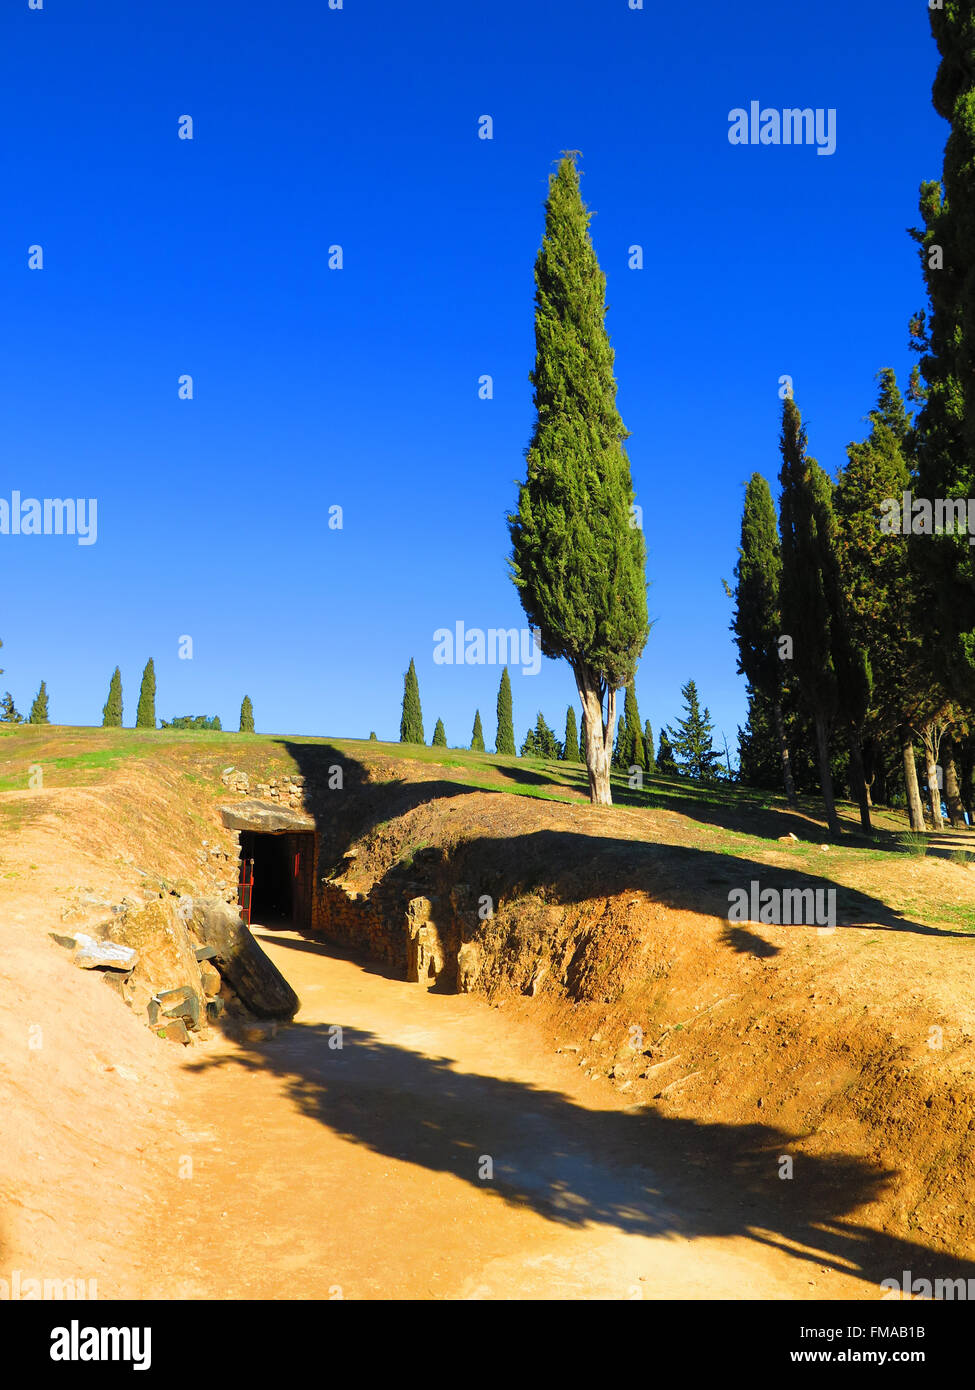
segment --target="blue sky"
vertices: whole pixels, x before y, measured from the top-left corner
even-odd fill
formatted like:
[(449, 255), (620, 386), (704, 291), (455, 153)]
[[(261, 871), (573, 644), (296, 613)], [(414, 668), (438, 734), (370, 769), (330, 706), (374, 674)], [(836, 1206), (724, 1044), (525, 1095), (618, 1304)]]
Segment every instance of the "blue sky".
[[(46, 678), (54, 722), (99, 723), (112, 668), (122, 666), (127, 723), (132, 723), (143, 663), (155, 657), (158, 714), (217, 713), (232, 728), (246, 691), (260, 731), (397, 738), (403, 671), (416, 658), (428, 738), (441, 715), (451, 744), (467, 745), (476, 705), (491, 743), (499, 669), (433, 664), (436, 628), (522, 626), (523, 614), (507, 573), (507, 526), (532, 425), (533, 280), (548, 175), (562, 149), (578, 149), (607, 294), (622, 413), (647, 542), (651, 635), (636, 679), (641, 711), (657, 731), (680, 713), (680, 687), (691, 675), (732, 748), (745, 706), (720, 578), (733, 574), (745, 479), (759, 469), (777, 486), (780, 375), (791, 374), (814, 456), (833, 473), (875, 399), (874, 373), (889, 364), (907, 379), (907, 319), (924, 301), (911, 227), (921, 178), (939, 177), (946, 127), (929, 105), (937, 55), (921, 0), (672, 6), (630, 11), (626, 0), (497, 0), (490, 6), (388, 0), (268, 4), (45, 0), (42, 12), (15, 0), (0, 19), (4, 189), (0, 247), (6, 359), (0, 378), (0, 496), (98, 498), (98, 543), (80, 547), (72, 537), (0, 535), (2, 678), (23, 709)], [(837, 149), (730, 145), (728, 112), (755, 99), (765, 107), (836, 108)], [(545, 661), (536, 677), (512, 672), (518, 742), (540, 707), (560, 732), (574, 685), (566, 665)], [(194, 400), (177, 399), (181, 374), (193, 374)], [(44, 270), (27, 269), (30, 245), (43, 246)], [(644, 247), (644, 270), (627, 268), (630, 245)], [(493, 376), (494, 399), (477, 399), (481, 374)], [(329, 245), (343, 246), (344, 268), (328, 269)], [(493, 118), (494, 140), (478, 139), (478, 117)], [(184, 114), (194, 118), (192, 142), (176, 135)], [(343, 507), (342, 530), (327, 525), (333, 505)], [(191, 661), (177, 655), (184, 635), (194, 639)]]

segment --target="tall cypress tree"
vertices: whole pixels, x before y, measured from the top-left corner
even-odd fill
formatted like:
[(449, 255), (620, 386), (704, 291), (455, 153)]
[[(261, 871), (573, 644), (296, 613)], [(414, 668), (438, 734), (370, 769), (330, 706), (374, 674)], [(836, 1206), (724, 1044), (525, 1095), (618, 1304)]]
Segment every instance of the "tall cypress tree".
[(806, 453), (806, 432), (795, 400), (785, 399), (783, 412), (780, 522), (782, 551), (781, 600), (783, 627), (793, 640), (794, 662), (801, 693), (812, 714), (816, 735), (821, 790), (829, 829), (837, 837), (841, 832), (835, 806), (831, 765), (830, 732), (838, 716), (850, 723), (869, 697), (867, 673), (857, 667), (856, 655), (845, 631), (837, 550), (837, 530), (832, 501), (832, 484), (818, 464)]
[(150, 658), (145, 666), (142, 678), (136, 716), (136, 728), (156, 728), (155, 698), (156, 688), (153, 659)]
[(658, 750), (656, 756), (656, 771), (662, 775), (676, 775), (677, 769), (673, 751), (666, 727), (661, 731)]
[(870, 412), (871, 430), (867, 440), (849, 445), (847, 463), (839, 477), (835, 494), (840, 569), (848, 621), (854, 642), (867, 653), (873, 685), (867, 724), (870, 749), (894, 735), (900, 747), (912, 828), (924, 829), (914, 753), (914, 726), (923, 726), (936, 685), (923, 639), (931, 600), (912, 564), (909, 537), (890, 523), (888, 501), (896, 500), (899, 519), (901, 494), (910, 488), (911, 423), (892, 368), (880, 371), (877, 407)]
[(243, 698), (240, 712), (239, 725), (239, 731), (253, 733), (255, 728), (254, 723), (254, 717), (252, 701), (247, 694)]
[(644, 539), (634, 522), (632, 482), (624, 442), (628, 435), (617, 409), (613, 352), (605, 326), (605, 278), (599, 267), (589, 233), (589, 213), (582, 200), (574, 157), (567, 153), (549, 182), (544, 239), (535, 263), (535, 366), (532, 375), (536, 422), (527, 457), (527, 479), (520, 487), (518, 511), (509, 517), (512, 546), (511, 569), (525, 612), (546, 656), (570, 662), (587, 720), (586, 761), (593, 804), (611, 804), (610, 765), (616, 721), (616, 693), (631, 680), (648, 635)]
[(48, 703), (48, 696), (46, 686), (46, 682), (42, 680), (41, 684), (32, 704), (27, 722), (34, 724), (49, 724)]
[(644, 726), (644, 737), (643, 741), (644, 751), (644, 769), (649, 774), (653, 774), (656, 770), (656, 757), (654, 747), (654, 739), (651, 725), (648, 719)]
[(735, 611), (731, 625), (738, 648), (738, 672), (745, 675), (750, 687), (764, 694), (772, 709), (782, 769), (782, 779), (789, 804), (795, 808), (797, 800), (782, 711), (781, 694), (784, 672), (778, 646), (781, 627), (779, 592), (782, 564), (775, 510), (769, 485), (763, 476), (755, 472), (746, 487), (738, 560), (735, 570)]
[(513, 726), (512, 693), (508, 669), (506, 666), (502, 673), (497, 701), (497, 719), (496, 752), (500, 754), (514, 755), (516, 751)]
[(472, 738), (470, 747), (472, 751), (485, 752), (485, 745), (483, 731), (480, 713), (476, 709), (472, 734)]
[(425, 739), (419, 690), (414, 661), (411, 657), (410, 665), (404, 679), (404, 690), (401, 719), (400, 743), (425, 744)]
[(567, 709), (566, 718), (565, 735), (563, 743), (563, 760), (578, 763), (581, 759), (575, 710), (574, 706), (570, 704)]
[(102, 727), (122, 727), (123, 712), (122, 687), (120, 668), (116, 667), (111, 679), (108, 697), (103, 709)]
[(635, 690), (635, 681), (630, 681), (626, 688), (624, 704), (624, 715), (627, 733), (626, 754), (628, 761), (625, 766), (637, 766), (642, 768), (644, 764), (644, 751), (640, 717)]
[[(920, 353), (924, 403), (917, 421), (918, 493), (928, 501), (975, 498), (975, 257), (972, 253), (975, 246), (975, 12), (970, 0), (949, 0), (944, 6), (930, 10), (930, 23), (941, 57), (932, 92), (934, 108), (952, 127), (945, 146), (942, 180), (921, 184), (920, 209), (924, 227), (915, 231), (930, 304), (929, 318), (918, 314), (912, 324), (915, 346)], [(931, 584), (935, 609), (925, 626), (929, 633), (933, 616), (940, 674), (951, 692), (969, 705), (975, 681), (975, 550), (967, 535), (955, 532), (915, 536), (912, 546), (916, 562)]]
[(431, 745), (434, 747), (447, 747), (447, 743), (444, 725), (442, 719), (438, 718), (436, 723)]

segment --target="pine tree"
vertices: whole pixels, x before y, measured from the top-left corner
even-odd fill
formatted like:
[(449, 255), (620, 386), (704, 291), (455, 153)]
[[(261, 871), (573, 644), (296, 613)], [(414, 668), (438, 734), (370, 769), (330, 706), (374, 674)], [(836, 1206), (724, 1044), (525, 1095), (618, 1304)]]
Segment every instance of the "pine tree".
[(533, 757), (550, 760), (557, 760), (561, 758), (562, 746), (555, 737), (554, 733), (545, 720), (543, 715), (539, 710), (534, 728), (529, 730), (521, 750), (521, 757)]
[(508, 669), (506, 666), (502, 673), (497, 701), (497, 723), (496, 750), (498, 754), (514, 755), (516, 751), (513, 726), (512, 693)]
[(155, 701), (156, 687), (153, 658), (150, 658), (145, 666), (141, 683), (135, 727), (156, 729)]
[(691, 679), (682, 688), (681, 693), (685, 703), (686, 715), (677, 722), (676, 728), (668, 726), (667, 735), (679, 770), (694, 779), (701, 781), (713, 781), (716, 776), (716, 766), (720, 760), (720, 754), (714, 749), (712, 738), (715, 727), (711, 720), (708, 708), (701, 710), (695, 682)]
[(419, 690), (414, 661), (411, 657), (409, 668), (405, 676), (401, 718), (400, 743), (425, 744), (425, 739)]
[(570, 704), (567, 709), (566, 718), (565, 735), (563, 745), (563, 760), (578, 763), (581, 759), (575, 710), (574, 706)]
[(644, 724), (644, 737), (643, 741), (644, 751), (644, 770), (651, 775), (656, 771), (656, 759), (652, 729), (649, 719)]
[(378, 741), (376, 731), (370, 731), (369, 737), (369, 741)]
[(746, 487), (738, 561), (735, 568), (735, 611), (731, 625), (738, 648), (738, 674), (744, 674), (750, 687), (760, 691), (770, 704), (781, 763), (782, 779), (789, 805), (795, 807), (797, 803), (789, 746), (786, 738), (781, 705), (781, 692), (785, 671), (777, 643), (781, 634), (780, 589), (782, 562), (775, 512), (770, 488), (764, 477), (756, 471)]
[[(975, 498), (975, 260), (971, 254), (975, 241), (975, 12), (970, 0), (953, 0), (930, 11), (931, 28), (942, 58), (931, 92), (935, 109), (951, 126), (944, 152), (942, 179), (921, 184), (920, 210), (924, 226), (915, 232), (930, 304), (929, 318), (920, 313), (911, 324), (916, 349), (922, 353), (923, 405), (917, 421), (918, 495), (930, 501)], [(975, 679), (975, 550), (966, 534), (948, 532), (915, 536), (911, 543), (915, 561), (930, 585), (934, 602), (925, 627), (926, 640), (933, 634), (940, 674), (951, 692), (970, 706)]]
[(249, 696), (245, 695), (242, 701), (239, 722), (239, 731), (244, 732), (253, 733), (255, 730), (253, 708), (252, 702)]
[(444, 725), (442, 719), (438, 718), (436, 723), (431, 745), (434, 747), (447, 747), (447, 743)]
[(27, 722), (34, 724), (49, 724), (48, 703), (48, 696), (46, 688), (46, 683), (42, 681), (32, 704)]
[(582, 200), (574, 157), (566, 154), (549, 182), (544, 239), (535, 263), (535, 366), (532, 375), (536, 422), (527, 457), (527, 478), (520, 488), (517, 512), (509, 517), (512, 575), (531, 627), (538, 631), (543, 654), (570, 662), (587, 719), (586, 761), (593, 804), (611, 804), (610, 763), (616, 720), (616, 693), (631, 680), (648, 635), (644, 539), (633, 519), (633, 488), (624, 443), (627, 433), (617, 409), (613, 351), (605, 327), (605, 283), (589, 235), (589, 213)]
[(666, 728), (661, 731), (658, 749), (656, 756), (656, 770), (659, 775), (676, 776), (677, 770), (674, 754)]
[(103, 709), (102, 727), (121, 727), (123, 715), (122, 686), (120, 668), (116, 667), (111, 679), (108, 697)]
[(476, 709), (470, 748), (473, 751), (485, 752), (485, 745), (483, 731), (480, 713)]

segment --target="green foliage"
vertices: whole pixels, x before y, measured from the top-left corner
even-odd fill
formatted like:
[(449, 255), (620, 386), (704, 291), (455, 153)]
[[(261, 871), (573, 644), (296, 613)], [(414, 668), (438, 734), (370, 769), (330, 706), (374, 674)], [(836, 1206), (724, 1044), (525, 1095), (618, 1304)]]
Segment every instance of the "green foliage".
[(476, 709), (472, 733), (472, 737), (470, 747), (472, 751), (485, 752), (485, 745), (483, 731), (480, 713)]
[(123, 715), (122, 685), (120, 668), (116, 667), (111, 679), (108, 697), (103, 709), (102, 727), (121, 727)]
[(643, 768), (645, 760), (642, 728), (635, 690), (635, 682), (631, 681), (626, 688), (624, 707), (624, 717), (626, 732), (625, 757), (624, 767), (637, 766)]
[(656, 772), (661, 775), (670, 776), (677, 774), (677, 767), (672, 746), (665, 727), (661, 732), (658, 749), (656, 756)]
[(31, 707), (27, 722), (37, 725), (50, 723), (48, 708), (48, 695), (45, 682), (42, 681)]
[(513, 726), (512, 693), (508, 669), (506, 666), (502, 673), (497, 701), (497, 720), (496, 753), (501, 754), (514, 755), (516, 751)]
[[(941, 182), (922, 182), (919, 205), (924, 228), (915, 231), (931, 312), (916, 316), (912, 324), (913, 344), (920, 354), (923, 405), (916, 423), (918, 472), (917, 493), (927, 499), (975, 498), (975, 259), (971, 253), (975, 242), (975, 12), (970, 0), (951, 0), (930, 12), (930, 23), (941, 57), (932, 92), (934, 108), (950, 124)], [(941, 676), (958, 699), (970, 702), (975, 678), (975, 551), (964, 534), (914, 536), (911, 549), (932, 590), (934, 601), (924, 632), (929, 641), (932, 629)]]
[(656, 770), (656, 756), (654, 748), (654, 739), (651, 725), (648, 719), (644, 726), (644, 736), (643, 740), (644, 754), (644, 769), (649, 774), (653, 774)]
[(155, 700), (156, 687), (153, 658), (150, 658), (145, 667), (142, 678), (137, 709), (136, 728), (148, 728), (155, 729), (156, 725)]
[(18, 724), (23, 722), (23, 716), (16, 710), (13, 698), (8, 690), (0, 701), (0, 722)]
[(766, 479), (757, 472), (752, 474), (746, 489), (737, 564), (735, 568), (735, 611), (731, 625), (738, 648), (738, 672), (745, 675), (749, 685), (760, 690), (770, 698), (775, 698), (783, 677), (783, 664), (779, 656), (777, 640), (781, 632), (779, 591), (782, 563), (773, 499)]
[(411, 657), (409, 668), (405, 676), (401, 720), (400, 743), (425, 744), (425, 739), (419, 690), (414, 661)]
[(435, 728), (431, 744), (434, 747), (447, 747), (447, 743), (444, 725), (442, 719), (438, 718), (436, 722)]
[[(544, 238), (535, 263), (535, 366), (531, 375), (537, 421), (526, 453), (527, 477), (520, 487), (517, 511), (508, 518), (512, 543), (511, 574), (530, 624), (538, 633), (543, 654), (570, 662), (579, 688), (600, 703), (631, 680), (648, 635), (644, 538), (632, 515), (633, 490), (624, 441), (628, 435), (617, 409), (613, 352), (605, 326), (605, 279), (598, 264), (589, 231), (590, 215), (582, 200), (575, 159), (567, 154), (550, 180)], [(590, 767), (591, 789), (596, 800), (595, 775), (600, 779), (600, 799), (609, 799), (608, 776)]]
[(376, 731), (370, 731), (369, 737), (369, 741), (378, 741)]
[(521, 756), (553, 760), (562, 759), (562, 745), (556, 738), (539, 710), (534, 728), (529, 730), (521, 750)]
[(186, 715), (177, 717), (170, 721), (160, 720), (161, 729), (186, 730), (211, 730), (220, 731), (222, 727), (219, 716), (208, 717), (203, 715), (193, 716)]
[(253, 733), (255, 731), (253, 705), (249, 696), (245, 695), (242, 701), (239, 720), (239, 732)]
[(928, 843), (927, 836), (921, 832), (908, 831), (897, 836), (897, 844), (902, 851), (914, 857), (926, 857), (928, 850)]
[[(668, 726), (667, 735), (672, 746), (672, 755), (680, 772), (696, 780), (708, 782), (716, 779), (720, 755), (713, 747), (712, 737), (715, 727), (711, 721), (708, 708), (701, 710), (695, 682), (690, 680), (681, 688), (686, 711), (683, 718), (677, 721), (676, 727)], [(658, 771), (662, 757), (658, 752)]]
[(567, 708), (565, 733), (562, 756), (563, 760), (576, 763), (582, 760), (579, 744), (576, 716), (574, 706), (570, 704)]

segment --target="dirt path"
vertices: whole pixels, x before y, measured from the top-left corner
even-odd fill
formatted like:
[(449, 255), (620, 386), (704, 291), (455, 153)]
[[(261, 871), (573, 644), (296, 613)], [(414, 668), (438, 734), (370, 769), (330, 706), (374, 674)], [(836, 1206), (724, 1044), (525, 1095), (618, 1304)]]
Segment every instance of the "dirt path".
[[(533, 1023), (514, 1019), (474, 997), (437, 995), (333, 955), (291, 933), (265, 933), (256, 933), (303, 1000), (298, 1019), (272, 1040), (239, 1048), (221, 1042), (188, 1058), (181, 1160), (192, 1159), (192, 1175), (175, 1182), (165, 1220), (169, 1249), (178, 1241), (179, 1259), (164, 1262), (172, 1272), (145, 1291), (152, 1297), (233, 1298), (834, 1298), (877, 1297), (877, 1286), (843, 1272), (825, 1256), (788, 1244), (776, 1230), (745, 1235), (747, 1222), (719, 1166), (706, 1184), (708, 1197), (682, 1190), (671, 1161), (655, 1173), (641, 1139), (641, 1118), (623, 1109), (623, 1099), (584, 1078), (571, 1053), (555, 1055)], [(482, 1177), (486, 1155), (493, 1161), (493, 1178)]]

